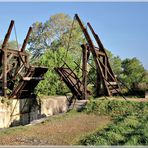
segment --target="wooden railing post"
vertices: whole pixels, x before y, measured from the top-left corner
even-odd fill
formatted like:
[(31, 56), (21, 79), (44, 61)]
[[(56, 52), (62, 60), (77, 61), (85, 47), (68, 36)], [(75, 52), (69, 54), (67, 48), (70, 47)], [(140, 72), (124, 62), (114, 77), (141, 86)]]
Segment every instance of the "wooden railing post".
[(82, 79), (83, 77), (82, 81), (83, 87), (82, 97), (85, 101), (87, 98), (87, 45), (86, 44), (84, 45), (85, 44), (81, 45), (82, 49)]

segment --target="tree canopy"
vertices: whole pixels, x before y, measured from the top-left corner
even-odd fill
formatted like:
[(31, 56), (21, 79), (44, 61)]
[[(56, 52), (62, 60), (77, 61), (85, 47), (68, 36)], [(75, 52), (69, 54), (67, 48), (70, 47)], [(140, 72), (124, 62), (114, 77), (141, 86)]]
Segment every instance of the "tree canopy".
[(78, 55), (80, 49), (80, 45), (83, 41), (84, 39), (81, 32), (77, 22), (76, 21), (74, 22), (72, 18), (66, 14), (60, 13), (61, 14), (56, 14), (50, 17), (47, 21), (43, 23), (41, 22), (37, 22), (33, 23), (32, 28), (33, 26), (33, 33), (32, 33), (30, 38), (29, 43), (30, 46), (28, 50), (34, 55), (41, 53), (39, 54), (41, 54), (45, 52), (45, 51), (49, 49), (53, 50), (57, 50), (59, 46), (60, 47), (69, 48), (69, 50), (73, 52), (75, 57)]
[(122, 61), (122, 67), (123, 71), (122, 74), (122, 78), (125, 84), (126, 84), (131, 88), (133, 88), (140, 83), (144, 82), (145, 80), (146, 74), (145, 76), (146, 71), (140, 61), (135, 57), (131, 59), (128, 58)]

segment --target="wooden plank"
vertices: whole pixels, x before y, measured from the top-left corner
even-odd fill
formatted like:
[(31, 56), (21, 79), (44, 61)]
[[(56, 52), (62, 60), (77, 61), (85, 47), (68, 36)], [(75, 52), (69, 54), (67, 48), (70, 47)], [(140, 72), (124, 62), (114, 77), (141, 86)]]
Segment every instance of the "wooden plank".
[(101, 56), (105, 56), (105, 53), (102, 52), (98, 50), (96, 50), (96, 53), (99, 58), (100, 54)]
[(104, 53), (107, 58), (107, 64), (111, 74), (114, 76), (114, 74), (111, 68), (110, 63), (109, 63), (107, 54), (103, 45), (99, 37), (94, 31), (91, 25), (89, 24), (91, 23), (87, 23), (87, 24), (91, 31), (98, 45), (100, 50)]
[(9, 62), (13, 56), (13, 53), (11, 53), (7, 58), (7, 62)]
[(115, 82), (108, 82), (109, 85), (116, 85), (118, 84), (114, 81)]
[[(18, 57), (20, 53), (21, 56), (29, 56), (29, 54), (25, 52), (23, 52), (16, 50), (8, 48), (7, 49), (7, 53), (10, 54), (15, 54), (13, 55)], [(3, 51), (3, 49), (0, 49), (1, 50)]]
[(19, 57), (22, 62), (24, 65), (25, 66), (27, 67), (27, 64), (25, 59), (24, 56), (22, 56), (19, 52)]
[(89, 22), (87, 24), (95, 39), (98, 45), (100, 50), (104, 53), (106, 57), (108, 57), (104, 47), (99, 37), (94, 31), (92, 27)]
[(40, 77), (22, 77), (22, 80), (26, 81), (35, 80), (44, 80), (44, 78)]
[[(62, 79), (69, 88), (71, 91), (73, 95), (74, 96), (79, 100), (81, 100), (82, 99), (83, 85), (79, 78), (77, 76), (70, 68), (60, 67), (58, 68), (54, 68), (54, 70), (58, 73), (61, 78), (62, 76)], [(90, 93), (87, 89), (87, 92), (86, 90), (87, 94), (91, 94)], [(63, 64), (66, 65), (69, 67), (67, 64)], [(70, 76), (69, 74), (70, 72)]]
[(29, 54), (25, 52), (23, 52), (16, 50), (8, 48), (8, 53), (12, 53), (16, 56), (20, 55), (23, 56), (29, 56)]

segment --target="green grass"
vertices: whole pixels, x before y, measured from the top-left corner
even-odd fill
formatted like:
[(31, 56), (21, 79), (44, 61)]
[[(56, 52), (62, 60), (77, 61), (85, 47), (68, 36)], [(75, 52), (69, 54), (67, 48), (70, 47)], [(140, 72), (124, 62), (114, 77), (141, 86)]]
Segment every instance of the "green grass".
[(88, 104), (85, 108), (84, 112), (97, 114), (100, 115), (110, 115), (113, 117), (114, 121), (113, 123), (108, 126), (108, 127), (94, 133), (83, 138), (79, 140), (78, 144), (83, 145), (148, 145), (148, 102), (131, 102), (112, 100), (113, 101), (105, 100), (102, 100), (98, 101), (93, 101)]
[(18, 127), (14, 127), (8, 128), (0, 129), (0, 138), (7, 135), (14, 135), (18, 132), (21, 132), (23, 130), (27, 130), (28, 127), (26, 126), (27, 127), (23, 126), (16, 126)]

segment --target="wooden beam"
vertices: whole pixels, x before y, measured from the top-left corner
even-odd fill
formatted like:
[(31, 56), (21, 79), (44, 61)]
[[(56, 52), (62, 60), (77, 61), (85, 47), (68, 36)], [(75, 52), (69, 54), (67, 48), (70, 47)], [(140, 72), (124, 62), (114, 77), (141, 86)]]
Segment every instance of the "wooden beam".
[(96, 51), (97, 56), (101, 56), (99, 55), (104, 56), (106, 55), (102, 52), (98, 50), (96, 50)]
[(94, 59), (97, 71), (97, 73), (99, 76), (97, 77), (101, 77), (104, 87), (105, 89), (106, 87), (108, 94), (110, 94), (108, 89), (107, 89), (107, 85), (103, 77), (103, 73), (100, 63), (99, 59), (98, 61), (96, 50), (94, 45), (89, 34), (88, 33), (86, 28), (85, 28), (78, 15), (76, 13), (75, 17), (79, 24), (81, 29), (83, 32), (88, 43), (92, 54)]
[(82, 49), (82, 79), (83, 77), (82, 81), (83, 87), (82, 97), (85, 101), (87, 98), (87, 45), (86, 44), (84, 45), (85, 44), (81, 45)]
[(15, 73), (15, 76), (13, 78), (14, 81), (23, 69), (24, 67), (23, 63), (22, 65), (20, 65), (17, 69)]
[[(100, 50), (103, 52), (104, 52), (104, 53), (106, 56), (106, 60), (105, 65), (107, 65), (109, 71), (113, 78), (114, 76), (114, 80), (117, 82), (118, 81), (117, 80), (113, 71), (110, 65), (107, 54), (103, 45), (99, 37), (94, 31), (91, 25), (89, 24), (91, 23), (87, 23), (87, 24), (93, 35), (98, 45)], [(121, 90), (119, 84), (117, 83), (117, 84), (120, 90)]]
[(115, 79), (116, 81), (117, 82), (116, 78), (115, 77), (115, 75), (111, 68), (110, 63), (109, 63), (107, 54), (105, 49), (99, 37), (95, 32), (90, 24), (91, 23), (87, 23), (87, 24), (95, 39), (98, 45), (100, 50), (104, 53), (107, 58), (106, 61), (107, 59), (107, 65), (110, 72)]
[(32, 27), (30, 27), (28, 31), (27, 35), (23, 43), (21, 50), (21, 52), (24, 52), (25, 49), (29, 39), (29, 37), (32, 31)]
[(108, 79), (107, 70), (107, 58), (106, 56), (104, 60), (105, 64), (104, 62), (105, 68), (105, 78)]
[[(19, 54), (23, 56), (29, 56), (29, 54), (25, 52), (23, 52), (16, 50), (8, 48), (7, 49), (7, 53), (10, 54), (15, 54), (13, 55), (19, 57)], [(0, 49), (0, 50), (4, 51), (4, 49)]]
[(7, 53), (8, 58), (7, 56), (7, 62), (9, 62), (13, 56), (13, 53), (12, 52), (9, 56)]
[(2, 85), (3, 96), (6, 97), (7, 95), (7, 91), (6, 93), (7, 89), (7, 51), (5, 48), (5, 51), (3, 53), (3, 72)]
[(89, 22), (87, 24), (95, 39), (98, 45), (100, 50), (103, 52), (105, 52), (103, 53), (107, 56), (105, 49), (99, 37), (94, 31), (92, 27)]
[(14, 23), (13, 19), (10, 24), (7, 32), (5, 36), (4, 40), (2, 44), (2, 48), (3, 52), (0, 54), (2, 54), (1, 57), (1, 62), (3, 71), (2, 74), (2, 93), (4, 97), (7, 97), (7, 50), (6, 46), (10, 37), (10, 36)]
[(10, 37), (11, 32), (14, 25), (14, 21), (12, 20), (10, 24), (6, 35), (2, 44), (2, 48), (5, 48), (7, 44)]
[(22, 77), (22, 80), (26, 81), (35, 80), (44, 80), (44, 78), (40, 77)]

